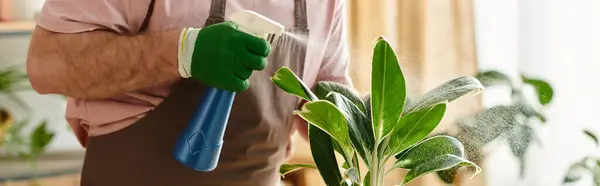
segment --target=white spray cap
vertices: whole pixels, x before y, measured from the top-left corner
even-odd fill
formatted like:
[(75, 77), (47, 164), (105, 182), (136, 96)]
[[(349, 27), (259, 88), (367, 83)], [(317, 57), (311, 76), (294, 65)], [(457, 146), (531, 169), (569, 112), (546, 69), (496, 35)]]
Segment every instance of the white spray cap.
[(251, 10), (245, 10), (243, 11), (237, 12), (230, 15), (229, 20), (238, 25), (238, 30), (245, 32), (252, 35), (266, 39), (270, 33), (279, 36), (284, 32), (285, 28), (283, 25), (272, 20)]

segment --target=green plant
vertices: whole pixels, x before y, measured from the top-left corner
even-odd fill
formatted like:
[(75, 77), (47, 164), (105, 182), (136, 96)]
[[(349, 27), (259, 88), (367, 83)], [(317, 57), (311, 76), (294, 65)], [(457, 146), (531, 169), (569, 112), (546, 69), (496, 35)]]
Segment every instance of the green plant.
[(13, 124), (5, 133), (0, 140), (0, 147), (5, 150), (7, 154), (11, 157), (29, 161), (34, 167), (37, 157), (43, 153), (46, 147), (52, 139), (54, 135), (53, 133), (47, 130), (47, 125), (46, 121), (43, 121), (37, 125), (37, 127), (28, 135), (23, 134), (22, 128), (27, 125), (28, 121), (26, 120)]
[[(501, 139), (506, 139), (512, 153), (520, 162), (520, 176), (524, 177), (526, 151), (530, 146), (532, 141), (537, 139), (533, 126), (535, 119), (545, 124), (546, 118), (543, 113), (544, 108), (552, 101), (554, 92), (550, 84), (542, 80), (522, 75), (519, 83), (505, 74), (494, 70), (480, 72), (475, 76), (486, 88), (504, 86), (510, 87), (511, 93), (511, 104), (505, 105), (499, 105), (487, 108), (473, 115), (462, 117), (456, 122), (460, 130), (456, 136), (459, 140), (465, 143), (467, 159), (480, 164), (483, 157), (481, 150), (492, 142)], [(456, 171), (455, 169), (437, 172), (441, 179), (447, 183), (452, 183)], [(537, 100), (534, 102), (527, 100), (524, 91), (526, 86), (532, 86), (537, 94)]]
[[(28, 161), (35, 169), (35, 162), (38, 156), (41, 155), (54, 136), (52, 132), (48, 131), (46, 121), (41, 121), (33, 131), (28, 134), (24, 134), (23, 130), (30, 120), (26, 120), (15, 122), (9, 111), (5, 108), (0, 107), (0, 148), (4, 150), (9, 157), (22, 159)], [(20, 99), (16, 95), (17, 92), (30, 89), (23, 83), (26, 83), (28, 79), (25, 73), (21, 72), (17, 67), (11, 67), (0, 71), (0, 94), (10, 99), (22, 107), (29, 111), (29, 107)]]
[[(587, 173), (591, 175), (593, 180), (594, 186), (600, 186), (600, 157), (587, 156), (578, 161), (571, 165), (565, 176), (563, 183), (566, 184), (574, 183), (580, 180)], [(582, 131), (595, 142), (596, 146), (600, 145), (599, 139), (595, 134), (588, 130)]]
[[(293, 112), (309, 123), (309, 140), (311, 151), (315, 164), (283, 164), (279, 170), (283, 176), (292, 171), (304, 168), (318, 169), (325, 183), (330, 186), (354, 186), (358, 185), (371, 186), (383, 186), (384, 177), (389, 171), (400, 168), (409, 170), (400, 185), (405, 185), (417, 178), (433, 172), (460, 166), (475, 168), (474, 177), (481, 172), (480, 166), (464, 159), (464, 151), (462, 143), (453, 137), (445, 135), (428, 136), (437, 126), (444, 115), (448, 103), (470, 92), (484, 88), (477, 79), (470, 77), (461, 77), (444, 83), (425, 94), (422, 98), (410, 101), (406, 99), (405, 80), (394, 51), (383, 37), (379, 37), (375, 44), (372, 62), (372, 85), (370, 95), (361, 99), (352, 88), (333, 82), (317, 82), (314, 94), (288, 67), (281, 67), (271, 79), (282, 90), (308, 101), (301, 109)], [(342, 166), (338, 165), (335, 153), (339, 154), (344, 159)], [(386, 161), (396, 159), (392, 167), (386, 167)], [(366, 166), (368, 170), (360, 170), (360, 161)]]
[(0, 71), (0, 94), (6, 97), (17, 104), (23, 108), (28, 109), (30, 108), (17, 96), (16, 97), (16, 93), (20, 91), (28, 90), (31, 88), (24, 84), (29, 81), (27, 75), (19, 70), (18, 69), (19, 66), (12, 66)]

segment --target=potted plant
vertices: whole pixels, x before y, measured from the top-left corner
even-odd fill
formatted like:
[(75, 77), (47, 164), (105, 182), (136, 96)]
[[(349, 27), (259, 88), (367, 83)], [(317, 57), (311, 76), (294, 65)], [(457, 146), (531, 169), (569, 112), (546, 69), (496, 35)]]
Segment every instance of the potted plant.
[[(447, 135), (430, 135), (440, 122), (446, 110), (448, 103), (468, 93), (485, 89), (475, 77), (462, 77), (446, 82), (430, 91), (419, 99), (408, 101), (406, 97), (405, 80), (394, 51), (382, 36), (375, 40), (372, 63), (372, 87), (369, 95), (361, 99), (352, 88), (333, 82), (317, 82), (314, 93), (287, 67), (281, 68), (270, 78), (280, 89), (307, 101), (300, 110), (293, 112), (309, 123), (309, 140), (311, 151), (315, 164), (285, 164), (280, 167), (281, 176), (302, 168), (317, 169), (325, 183), (330, 186), (384, 186), (384, 176), (391, 170), (398, 169), (409, 170), (400, 185), (404, 186), (417, 178), (427, 174), (460, 166), (467, 166), (474, 169), (473, 177), (481, 172), (480, 167), (464, 158), (463, 144), (455, 138)], [(343, 165), (338, 165), (335, 154), (343, 156)], [(395, 159), (393, 166), (387, 168), (385, 162)], [(359, 163), (366, 165), (367, 170), (360, 170)]]

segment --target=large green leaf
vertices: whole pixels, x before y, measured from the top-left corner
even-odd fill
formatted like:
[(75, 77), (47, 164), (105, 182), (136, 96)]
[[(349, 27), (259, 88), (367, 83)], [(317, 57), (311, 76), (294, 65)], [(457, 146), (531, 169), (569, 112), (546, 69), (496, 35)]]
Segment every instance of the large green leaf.
[(317, 101), (309, 102), (303, 105), (302, 109), (293, 113), (298, 115), (305, 120), (311, 124), (319, 128), (331, 136), (335, 140), (337, 141), (342, 149), (346, 154), (350, 154), (353, 150), (351, 142), (349, 138), (349, 132), (347, 122), (342, 112), (337, 109), (335, 105), (328, 101), (322, 100)]
[(371, 111), (371, 97), (369, 93), (368, 95), (367, 95), (363, 98), (363, 102), (365, 105), (366, 115), (369, 120), (369, 122), (373, 123), (372, 122)]
[(512, 83), (510, 78), (505, 74), (495, 70), (488, 70), (490, 71), (485, 71), (477, 73), (475, 77), (477, 79), (482, 83), (482, 85), (486, 87), (498, 85), (507, 85), (511, 87), (512, 87)]
[(422, 141), (410, 148), (404, 151), (396, 156), (397, 160), (395, 164), (391, 167), (394, 168), (412, 169), (421, 164), (435, 157), (441, 156), (446, 154), (450, 154), (454, 155), (458, 157), (463, 157), (464, 153), (464, 148), (461, 142), (460, 142), (455, 138), (448, 136), (442, 135), (434, 136)]
[[(318, 82), (316, 86), (315, 91), (316, 96), (320, 99), (326, 99), (326, 98), (331, 92), (335, 92), (340, 94), (342, 95), (352, 102), (355, 106), (359, 108), (361, 112), (366, 113), (366, 107), (362, 100), (359, 96), (357, 92), (349, 87), (337, 82), (321, 81), (322, 82)], [(332, 101), (331, 99), (327, 99), (327, 100)]]
[(407, 148), (422, 140), (437, 127), (444, 115), (446, 110), (446, 103), (440, 103), (430, 108), (411, 113), (401, 118), (389, 138), (388, 150), (387, 154), (391, 155), (395, 155)]
[(476, 78), (472, 77), (464, 76), (466, 77), (460, 77), (446, 82), (440, 85), (429, 91), (425, 94), (419, 99), (411, 103), (405, 110), (406, 111), (402, 114), (406, 114), (430, 107), (440, 102), (446, 101), (451, 102), (475, 90), (480, 91), (484, 91), (484, 86)]
[(308, 168), (313, 169), (317, 169), (316, 165), (312, 164), (284, 164), (280, 166), (279, 171), (283, 179), (284, 177), (285, 179), (285, 175), (298, 170)]
[[(368, 154), (373, 151), (374, 139), (372, 131), (371, 124), (364, 113), (360, 111), (358, 107), (352, 103), (349, 99), (338, 93), (332, 92), (330, 95), (332, 96), (337, 107), (343, 114), (347, 120), (349, 129), (350, 138), (356, 150), (363, 159), (367, 159)], [(368, 167), (369, 163), (370, 162), (366, 162)]]
[(531, 78), (524, 75), (522, 75), (522, 79), (524, 83), (531, 85), (536, 89), (537, 94), (539, 101), (542, 105), (546, 105), (550, 103), (552, 101), (553, 95), (553, 89), (550, 84), (545, 81), (538, 79)]
[(481, 172), (481, 168), (475, 164), (469, 161), (457, 156), (450, 154), (446, 154), (433, 158), (418, 165), (409, 171), (403, 179), (401, 186), (404, 186), (412, 181), (417, 178), (430, 173), (438, 171), (450, 169), (457, 166), (469, 166), (475, 168), (475, 173), (474, 171), (473, 177), (477, 175)]
[[(410, 148), (397, 155), (396, 157), (398, 160), (392, 167), (390, 171), (396, 168), (413, 169), (417, 166), (426, 162), (436, 157), (448, 154), (454, 155), (458, 157), (464, 157), (464, 148), (462, 143), (455, 138), (450, 136), (444, 135), (438, 135), (426, 139), (422, 141)], [(458, 166), (450, 169), (439, 171), (437, 173), (440, 178), (444, 182), (449, 184), (453, 183), (456, 173), (457, 175)]]
[(313, 125), (309, 125), (309, 138), (311, 153), (316, 165), (323, 180), (328, 186), (337, 186), (342, 180), (342, 176), (339, 169), (333, 147), (333, 141), (331, 137), (326, 133), (324, 131)]
[[(373, 149), (373, 142), (374, 140), (372, 126), (370, 120), (366, 115), (366, 107), (356, 92), (348, 87), (336, 82), (318, 82), (315, 91), (316, 96), (320, 99), (329, 101), (335, 104), (347, 119), (350, 131), (350, 138), (360, 156), (364, 158), (369, 149)], [(344, 152), (340, 152), (341, 149), (337, 148), (335, 149), (346, 158), (346, 162), (348, 156)], [(332, 96), (332, 93), (337, 93), (337, 96)], [(336, 99), (343, 99), (340, 101), (336, 101)], [(363, 141), (369, 141), (366, 143)]]
[(373, 127), (375, 135), (378, 141), (387, 135), (383, 134), (384, 128), (392, 128), (398, 121), (403, 110), (406, 94), (405, 80), (394, 51), (387, 41), (383, 37), (379, 37), (376, 42), (373, 55), (372, 68), (371, 103)]
[[(352, 154), (347, 154), (341, 146), (340, 146), (338, 141), (334, 140), (332, 140), (333, 149), (341, 155), (342, 155), (345, 161), (345, 162), (349, 162), (351, 160), (349, 160), (352, 156)], [(328, 134), (324, 132), (326, 135), (330, 135)]]
[[(368, 118), (370, 122), (372, 122), (371, 119), (372, 118), (371, 115), (371, 96), (370, 94), (367, 95), (362, 98), (362, 99), (365, 106), (367, 118)], [(406, 108), (410, 105), (412, 100), (411, 101), (410, 97), (406, 97), (405, 101), (404, 108)]]
[(455, 182), (456, 174), (457, 176), (459, 168), (458, 167), (454, 167), (449, 169), (438, 171), (436, 173), (441, 180), (445, 183), (447, 184), (451, 184)]
[(317, 98), (303, 82), (287, 67), (282, 67), (276, 71), (274, 75), (270, 78), (279, 88), (286, 92), (299, 97), (305, 100), (309, 101), (313, 100), (317, 100)]
[[(321, 176), (327, 185), (338, 185), (342, 179), (340, 171), (337, 164), (337, 159), (334, 152), (334, 142), (329, 135), (317, 127), (309, 123), (309, 142), (313, 158)], [(286, 92), (308, 101), (317, 101), (318, 99), (302, 81), (287, 67), (281, 67), (270, 79), (281, 89)]]

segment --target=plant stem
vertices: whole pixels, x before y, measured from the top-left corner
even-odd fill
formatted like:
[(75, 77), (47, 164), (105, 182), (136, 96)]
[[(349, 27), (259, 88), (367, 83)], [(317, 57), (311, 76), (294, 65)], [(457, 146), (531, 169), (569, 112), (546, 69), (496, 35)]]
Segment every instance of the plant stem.
[(370, 174), (371, 174), (370, 185), (371, 186), (383, 186), (384, 183), (385, 167), (386, 158), (380, 158), (380, 154), (382, 154), (385, 152), (380, 152), (378, 143), (377, 142), (374, 149), (375, 149), (371, 157)]
[(380, 174), (379, 169), (380, 171), (379, 160), (380, 160), (378, 157), (379, 152), (378, 147), (378, 143), (376, 143), (374, 149), (371, 159), (371, 164), (370, 169), (371, 173), (370, 186), (378, 186)]
[(372, 158), (372, 162), (370, 170), (371, 172), (370, 186), (378, 186), (379, 174), (379, 159), (377, 158), (377, 154), (376, 150), (373, 154)]
[(381, 163), (383, 164), (379, 166), (378, 174), (379, 172), (378, 176), (377, 181), (378, 179), (378, 185), (376, 186), (384, 186), (384, 181), (385, 173), (384, 171), (385, 167), (385, 163)]

